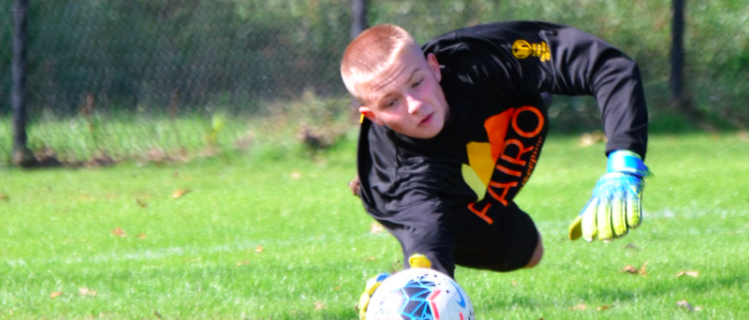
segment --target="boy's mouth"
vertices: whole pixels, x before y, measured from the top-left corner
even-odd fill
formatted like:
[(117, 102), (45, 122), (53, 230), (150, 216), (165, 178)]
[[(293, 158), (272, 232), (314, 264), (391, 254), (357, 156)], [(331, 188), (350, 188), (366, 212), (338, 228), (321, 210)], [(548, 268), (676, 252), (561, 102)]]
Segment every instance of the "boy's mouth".
[(420, 121), (419, 126), (425, 126), (431, 123), (431, 122), (433, 118), (434, 113), (428, 114), (425, 118)]

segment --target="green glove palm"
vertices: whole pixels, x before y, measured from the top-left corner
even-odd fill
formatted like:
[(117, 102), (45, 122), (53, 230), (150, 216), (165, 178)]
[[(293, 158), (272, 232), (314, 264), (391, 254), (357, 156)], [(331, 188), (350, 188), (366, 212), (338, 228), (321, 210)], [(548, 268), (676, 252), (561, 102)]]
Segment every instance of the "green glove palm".
[(569, 235), (570, 239), (575, 240), (582, 237), (588, 241), (596, 239), (609, 240), (627, 235), (628, 229), (638, 227), (642, 220), (642, 198), (643, 178), (650, 174), (648, 169), (637, 154), (629, 151), (616, 151), (609, 154), (608, 172), (600, 178), (593, 191), (593, 196), (570, 226)]

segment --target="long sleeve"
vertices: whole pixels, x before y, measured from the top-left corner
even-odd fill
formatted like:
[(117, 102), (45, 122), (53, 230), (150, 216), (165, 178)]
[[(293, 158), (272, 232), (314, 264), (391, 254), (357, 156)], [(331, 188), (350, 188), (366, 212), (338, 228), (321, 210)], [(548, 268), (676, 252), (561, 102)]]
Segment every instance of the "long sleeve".
[(635, 151), (644, 158), (647, 146), (647, 130), (648, 114), (638, 65), (622, 52), (604, 41), (580, 30), (566, 26), (541, 22), (520, 21), (481, 25), (458, 30), (434, 39), (425, 45), (431, 52), (449, 51), (456, 55), (463, 55), (461, 61), (467, 69), (471, 69), (488, 90), (507, 91), (517, 94), (548, 93), (566, 95), (588, 95), (596, 98), (608, 142), (606, 148), (607, 153), (620, 149)]

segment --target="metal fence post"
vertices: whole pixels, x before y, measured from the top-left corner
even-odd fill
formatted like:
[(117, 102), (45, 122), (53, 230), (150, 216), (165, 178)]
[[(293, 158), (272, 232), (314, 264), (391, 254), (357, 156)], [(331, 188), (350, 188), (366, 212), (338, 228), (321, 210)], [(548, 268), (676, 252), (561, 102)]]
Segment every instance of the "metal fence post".
[(368, 28), (367, 14), (368, 4), (368, 0), (352, 0), (351, 4), (352, 6), (352, 18), (351, 39), (353, 39), (357, 36), (362, 32)]
[(671, 34), (672, 38), (671, 57), (671, 75), (670, 82), (672, 103), (678, 107), (680, 107), (684, 100), (682, 88), (683, 82), (683, 76), (682, 72), (683, 68), (683, 59), (684, 51), (683, 44), (684, 22), (684, 4), (683, 0), (672, 0), (673, 13), (673, 17)]
[[(368, 28), (367, 12), (368, 10), (368, 0), (351, 0), (352, 16), (352, 24), (350, 32), (350, 36), (352, 40), (356, 38), (359, 34)], [(358, 108), (361, 104), (353, 97), (351, 97), (350, 108), (352, 111), (353, 118), (358, 119)]]
[(12, 41), (13, 45), (12, 70), (12, 81), (11, 104), (13, 112), (13, 151), (12, 160), (14, 165), (23, 166), (32, 160), (32, 156), (30, 151), (27, 146), (27, 135), (26, 130), (27, 118), (26, 101), (27, 103), (26, 86), (26, 75), (27, 71), (26, 66), (27, 48), (28, 0), (15, 0), (13, 10), (12, 8), (13, 22)]

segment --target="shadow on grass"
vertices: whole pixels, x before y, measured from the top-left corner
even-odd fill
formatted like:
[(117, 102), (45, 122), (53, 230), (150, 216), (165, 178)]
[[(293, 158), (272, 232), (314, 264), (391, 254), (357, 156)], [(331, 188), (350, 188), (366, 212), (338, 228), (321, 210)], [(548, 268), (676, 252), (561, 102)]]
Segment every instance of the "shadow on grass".
[(640, 299), (655, 298), (667, 295), (668, 292), (674, 292), (683, 294), (690, 293), (702, 293), (715, 292), (716, 290), (739, 289), (744, 284), (749, 282), (749, 274), (727, 276), (714, 279), (709, 278), (683, 280), (675, 278), (671, 281), (653, 281), (649, 282), (644, 289), (635, 291), (616, 288), (600, 288), (597, 292), (581, 294), (580, 297), (586, 301), (596, 300), (607, 301), (628, 301), (636, 299)]
[[(661, 281), (651, 281), (644, 287), (630, 290), (622, 288), (600, 288), (589, 292), (567, 295), (566, 299), (571, 299), (583, 301), (603, 301), (608, 303), (641, 300), (656, 300), (661, 297), (669, 297), (671, 293), (688, 298), (688, 295), (698, 293), (710, 293), (719, 290), (741, 290), (744, 285), (749, 282), (749, 274), (741, 274), (743, 275), (728, 276), (716, 278), (690, 279), (677, 279)], [(518, 308), (531, 311), (539, 309), (542, 304), (529, 293), (523, 294), (513, 293), (511, 297), (498, 297), (494, 302), (481, 306), (487, 310), (502, 310)], [(563, 308), (572, 307), (571, 305)]]

